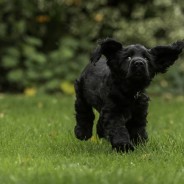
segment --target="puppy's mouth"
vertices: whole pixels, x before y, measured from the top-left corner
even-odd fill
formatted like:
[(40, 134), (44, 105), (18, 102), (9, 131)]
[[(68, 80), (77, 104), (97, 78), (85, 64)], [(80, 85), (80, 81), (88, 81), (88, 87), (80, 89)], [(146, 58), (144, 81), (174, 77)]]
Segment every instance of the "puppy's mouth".
[(137, 60), (132, 60), (129, 65), (129, 66), (126, 78), (131, 78), (138, 79), (142, 80), (141, 79), (149, 78), (149, 74), (148, 65), (145, 60), (139, 59), (135, 59)]

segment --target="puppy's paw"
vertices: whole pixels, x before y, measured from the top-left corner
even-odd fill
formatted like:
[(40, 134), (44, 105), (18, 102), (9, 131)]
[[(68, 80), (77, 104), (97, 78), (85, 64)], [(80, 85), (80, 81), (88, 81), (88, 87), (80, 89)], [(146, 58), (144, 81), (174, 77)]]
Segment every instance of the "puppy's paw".
[(76, 138), (77, 138), (81, 140), (89, 140), (87, 139), (91, 138), (92, 134), (92, 130), (89, 130), (82, 127), (78, 125), (76, 126), (75, 127), (74, 131)]
[(120, 141), (118, 142), (117, 140), (117, 142), (112, 144), (112, 148), (116, 150), (118, 152), (125, 152), (134, 151), (134, 147), (133, 146), (130, 142)]
[(146, 144), (147, 140), (148, 142), (148, 135), (146, 131), (146, 129), (143, 125), (143, 127), (135, 127), (131, 129), (129, 129), (130, 139), (133, 144), (133, 145), (144, 144), (142, 145)]

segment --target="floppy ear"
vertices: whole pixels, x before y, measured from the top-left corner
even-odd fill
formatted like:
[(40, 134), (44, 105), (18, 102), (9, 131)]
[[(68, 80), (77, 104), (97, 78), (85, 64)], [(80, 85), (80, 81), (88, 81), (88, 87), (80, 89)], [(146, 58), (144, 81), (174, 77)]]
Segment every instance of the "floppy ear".
[(108, 59), (106, 60), (109, 60), (113, 58), (118, 51), (122, 49), (122, 45), (121, 43), (114, 40), (115, 39), (108, 38), (103, 40), (102, 40), (98, 42), (99, 46), (94, 50), (91, 56), (91, 62), (95, 64), (100, 58), (102, 54)]
[(154, 62), (157, 72), (161, 72), (162, 73), (166, 72), (168, 67), (169, 67), (178, 59), (179, 55), (184, 47), (184, 41), (178, 41), (170, 45), (166, 46), (157, 46), (151, 49), (150, 52), (152, 55), (154, 59)]

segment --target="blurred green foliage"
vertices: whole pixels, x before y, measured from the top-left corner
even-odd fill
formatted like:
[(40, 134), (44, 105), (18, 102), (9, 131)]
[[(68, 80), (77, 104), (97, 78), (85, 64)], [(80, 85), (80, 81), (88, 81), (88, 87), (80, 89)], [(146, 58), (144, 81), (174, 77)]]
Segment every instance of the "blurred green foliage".
[[(3, 92), (21, 92), (28, 88), (33, 88), (45, 92), (51, 93), (59, 91), (71, 91), (71, 85), (82, 69), (89, 61), (89, 56), (92, 49), (96, 46), (96, 42), (99, 38), (112, 37), (122, 41), (124, 44), (139, 43), (143, 44), (150, 48), (156, 45), (163, 44), (168, 44), (184, 38), (184, 1), (178, 0), (131, 0), (127, 1), (115, 0), (100, 0), (96, 1), (86, 0), (33, 0), (29, 1), (21, 0), (0, 0), (0, 71), (1, 75), (0, 80), (0, 90)], [(160, 92), (165, 90), (180, 93), (184, 92), (184, 64), (180, 61), (164, 76), (157, 77), (156, 84), (152, 84), (151, 92)], [(69, 86), (69, 90), (63, 88), (63, 86)]]

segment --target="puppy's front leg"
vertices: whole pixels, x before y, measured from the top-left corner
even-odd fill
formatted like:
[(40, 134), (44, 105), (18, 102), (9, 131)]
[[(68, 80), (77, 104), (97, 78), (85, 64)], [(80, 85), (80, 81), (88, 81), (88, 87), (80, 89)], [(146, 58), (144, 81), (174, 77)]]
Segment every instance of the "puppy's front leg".
[(146, 143), (146, 142), (148, 139), (148, 135), (146, 131), (147, 117), (148, 111), (148, 107), (149, 97), (144, 93), (140, 93), (135, 99), (134, 103), (132, 106), (132, 115), (131, 119), (127, 122), (126, 126), (129, 132), (130, 136), (131, 142), (136, 145), (142, 143)]
[(120, 111), (119, 107), (106, 107), (104, 108), (103, 108), (100, 115), (100, 119), (101, 127), (103, 127), (105, 136), (111, 143), (113, 149), (115, 149), (118, 151), (126, 152), (130, 150), (134, 151), (134, 148), (130, 141), (130, 137), (127, 129), (125, 126), (127, 120), (126, 120), (127, 118), (125, 114), (127, 113)]

